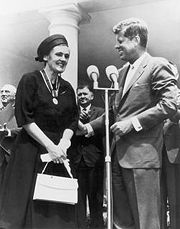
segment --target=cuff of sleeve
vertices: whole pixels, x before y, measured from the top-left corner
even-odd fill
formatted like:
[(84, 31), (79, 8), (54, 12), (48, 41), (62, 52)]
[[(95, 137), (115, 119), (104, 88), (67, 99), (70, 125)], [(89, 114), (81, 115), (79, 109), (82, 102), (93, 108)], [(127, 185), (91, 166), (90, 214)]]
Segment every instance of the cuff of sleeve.
[(10, 129), (6, 129), (8, 133), (6, 136), (7, 137), (11, 137), (11, 130)]
[(85, 123), (85, 126), (87, 130), (87, 135), (86, 133), (85, 137), (90, 137), (94, 135), (94, 131), (92, 127), (88, 122), (86, 125)]
[(131, 118), (132, 126), (133, 124), (134, 129), (138, 132), (142, 130), (142, 127), (139, 121), (136, 116), (135, 116)]

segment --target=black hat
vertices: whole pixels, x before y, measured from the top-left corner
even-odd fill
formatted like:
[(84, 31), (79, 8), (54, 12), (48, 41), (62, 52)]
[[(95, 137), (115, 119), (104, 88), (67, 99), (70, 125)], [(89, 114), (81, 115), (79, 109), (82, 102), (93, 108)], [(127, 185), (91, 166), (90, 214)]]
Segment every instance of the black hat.
[(43, 40), (40, 44), (37, 50), (37, 58), (36, 56), (35, 60), (41, 62), (45, 61), (43, 60), (44, 56), (49, 54), (53, 47), (57, 46), (58, 45), (64, 45), (68, 46), (68, 43), (64, 35), (60, 34), (55, 34), (53, 35), (52, 35)]

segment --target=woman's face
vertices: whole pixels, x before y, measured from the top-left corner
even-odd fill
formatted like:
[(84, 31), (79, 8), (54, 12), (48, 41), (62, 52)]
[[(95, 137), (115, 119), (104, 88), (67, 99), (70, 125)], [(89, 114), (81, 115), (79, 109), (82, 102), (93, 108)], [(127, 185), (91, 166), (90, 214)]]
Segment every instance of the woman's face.
[(64, 72), (69, 59), (70, 53), (70, 48), (64, 45), (57, 45), (59, 46), (55, 46), (50, 52), (49, 55), (45, 56), (44, 59), (44, 60), (48, 62), (46, 63), (49, 67), (54, 73), (62, 73)]

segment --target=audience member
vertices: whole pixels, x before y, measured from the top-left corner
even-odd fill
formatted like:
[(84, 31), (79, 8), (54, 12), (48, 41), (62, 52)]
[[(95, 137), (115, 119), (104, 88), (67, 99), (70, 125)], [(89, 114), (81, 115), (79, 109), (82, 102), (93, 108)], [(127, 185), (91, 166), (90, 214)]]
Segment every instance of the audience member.
[(16, 120), (14, 114), (15, 97), (16, 91), (16, 87), (10, 84), (5, 84), (1, 89), (0, 94), (1, 92), (1, 101), (3, 106), (1, 107), (0, 114), (0, 184), (2, 183), (4, 175), (5, 169), (9, 160), (10, 153), (14, 142), (17, 135), (20, 129), (17, 126)]
[[(103, 228), (103, 185), (104, 163), (103, 141), (102, 143), (103, 135), (99, 133), (89, 138), (84, 137), (86, 136), (76, 136), (75, 143), (76, 149), (72, 155), (72, 160), (74, 164), (76, 171), (76, 175), (78, 180), (79, 188), (79, 202), (77, 208), (78, 212), (78, 219), (80, 228), (85, 229), (87, 220), (87, 209), (89, 209), (90, 223), (90, 228)], [(97, 107), (91, 104), (94, 98), (93, 90), (90, 85), (83, 84), (85, 85), (80, 85), (77, 89), (77, 98), (79, 109), (79, 125), (83, 124), (95, 119), (104, 113), (104, 108)], [(89, 203), (87, 207), (87, 202)]]
[[(164, 144), (162, 158), (162, 178), (163, 206), (164, 213), (163, 216), (163, 228), (167, 228), (176, 229), (180, 228), (180, 186), (179, 182), (180, 176), (180, 120), (180, 89), (178, 89), (178, 93), (177, 100), (178, 110), (176, 114), (172, 118), (165, 120), (164, 125)], [(177, 80), (179, 76), (178, 71), (175, 65), (171, 65), (172, 70), (173, 70)], [(167, 215), (169, 217), (167, 220)]]

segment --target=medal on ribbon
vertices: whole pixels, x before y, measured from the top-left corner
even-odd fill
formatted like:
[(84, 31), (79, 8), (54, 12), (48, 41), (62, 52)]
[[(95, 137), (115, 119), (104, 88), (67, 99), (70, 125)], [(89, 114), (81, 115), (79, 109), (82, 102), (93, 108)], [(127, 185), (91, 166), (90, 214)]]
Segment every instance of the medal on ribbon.
[(52, 84), (46, 73), (44, 69), (41, 71), (41, 73), (42, 75), (47, 87), (51, 94), (53, 98), (52, 97), (52, 101), (56, 106), (58, 103), (58, 93), (60, 84), (58, 79), (58, 75), (55, 81), (55, 83), (53, 86)]

